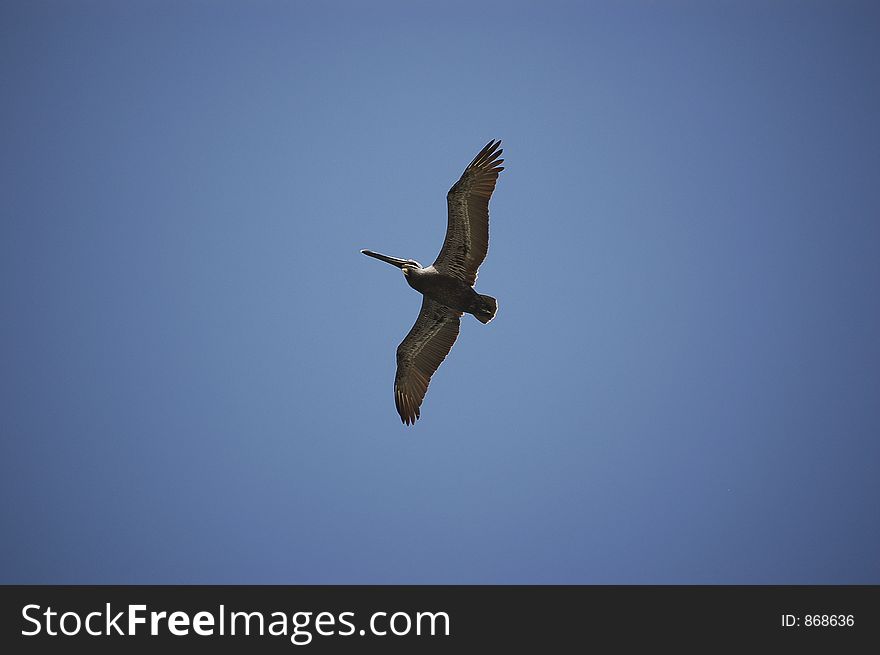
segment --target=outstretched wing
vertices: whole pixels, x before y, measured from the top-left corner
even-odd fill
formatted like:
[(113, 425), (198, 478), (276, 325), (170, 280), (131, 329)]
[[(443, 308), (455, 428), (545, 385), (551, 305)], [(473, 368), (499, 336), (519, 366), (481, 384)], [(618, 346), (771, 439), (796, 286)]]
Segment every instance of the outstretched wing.
[(476, 280), (478, 268), (486, 257), (488, 246), (488, 205), (504, 160), (499, 158), (502, 153), (500, 140), (490, 142), (479, 152), (447, 194), (448, 216), (448, 226), (443, 246), (433, 266), (437, 271), (452, 275), (473, 286)]
[(425, 297), (419, 314), (414, 325), (397, 349), (397, 369), (395, 381), (395, 403), (399, 414), (404, 424), (414, 424), (420, 415), (420, 406), (427, 391), (431, 377), (448, 354), (459, 333), (461, 313)]

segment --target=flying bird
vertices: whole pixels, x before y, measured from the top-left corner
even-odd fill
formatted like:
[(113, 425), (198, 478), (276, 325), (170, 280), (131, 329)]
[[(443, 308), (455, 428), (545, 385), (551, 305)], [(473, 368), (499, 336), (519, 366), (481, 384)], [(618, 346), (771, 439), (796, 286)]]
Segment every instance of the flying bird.
[(473, 288), (479, 268), (486, 256), (488, 248), (488, 205), (504, 160), (499, 158), (502, 152), (499, 140), (489, 142), (476, 156), (447, 194), (448, 221), (446, 235), (439, 254), (431, 266), (423, 267), (416, 260), (396, 258), (366, 250), (360, 252), (399, 267), (408, 284), (423, 295), (421, 310), (414, 324), (397, 349), (397, 368), (394, 386), (396, 408), (404, 424), (413, 425), (420, 416), (420, 408), (432, 376), (449, 352), (458, 337), (462, 313), (470, 313), (484, 325), (493, 319), (498, 306), (495, 298), (477, 293)]

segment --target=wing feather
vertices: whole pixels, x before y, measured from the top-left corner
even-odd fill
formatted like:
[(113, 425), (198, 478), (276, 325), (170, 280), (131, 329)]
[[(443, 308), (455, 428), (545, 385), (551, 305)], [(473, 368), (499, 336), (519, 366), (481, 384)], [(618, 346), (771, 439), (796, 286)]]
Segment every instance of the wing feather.
[(485, 259), (488, 249), (489, 200), (494, 190), (499, 173), (503, 170), (499, 140), (490, 142), (479, 152), (447, 194), (448, 220), (446, 236), (440, 252), (433, 265), (440, 272), (453, 275), (473, 286), (476, 280), (479, 267)]
[(431, 377), (448, 354), (459, 333), (461, 313), (425, 297), (418, 318), (409, 332), (397, 349), (397, 369), (395, 381), (395, 403), (399, 414), (404, 424), (414, 424), (420, 415), (420, 407), (428, 388)]

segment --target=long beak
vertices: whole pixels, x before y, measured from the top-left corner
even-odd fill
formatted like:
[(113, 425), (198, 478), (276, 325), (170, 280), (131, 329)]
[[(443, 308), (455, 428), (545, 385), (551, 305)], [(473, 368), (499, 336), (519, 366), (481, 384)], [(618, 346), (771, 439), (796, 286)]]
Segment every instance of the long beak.
[(368, 256), (381, 260), (398, 267), (398, 268), (402, 268), (405, 263), (410, 260), (401, 259), (373, 252), (365, 249), (360, 252)]

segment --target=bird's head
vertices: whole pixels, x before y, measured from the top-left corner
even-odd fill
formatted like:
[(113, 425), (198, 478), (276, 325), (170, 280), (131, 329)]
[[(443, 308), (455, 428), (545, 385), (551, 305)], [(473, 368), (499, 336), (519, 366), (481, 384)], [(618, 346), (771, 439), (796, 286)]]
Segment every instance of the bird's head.
[(414, 260), (397, 258), (366, 250), (361, 250), (362, 253), (368, 256), (381, 260), (398, 267), (402, 270), (405, 276), (408, 276), (412, 270), (422, 268), (420, 263)]

